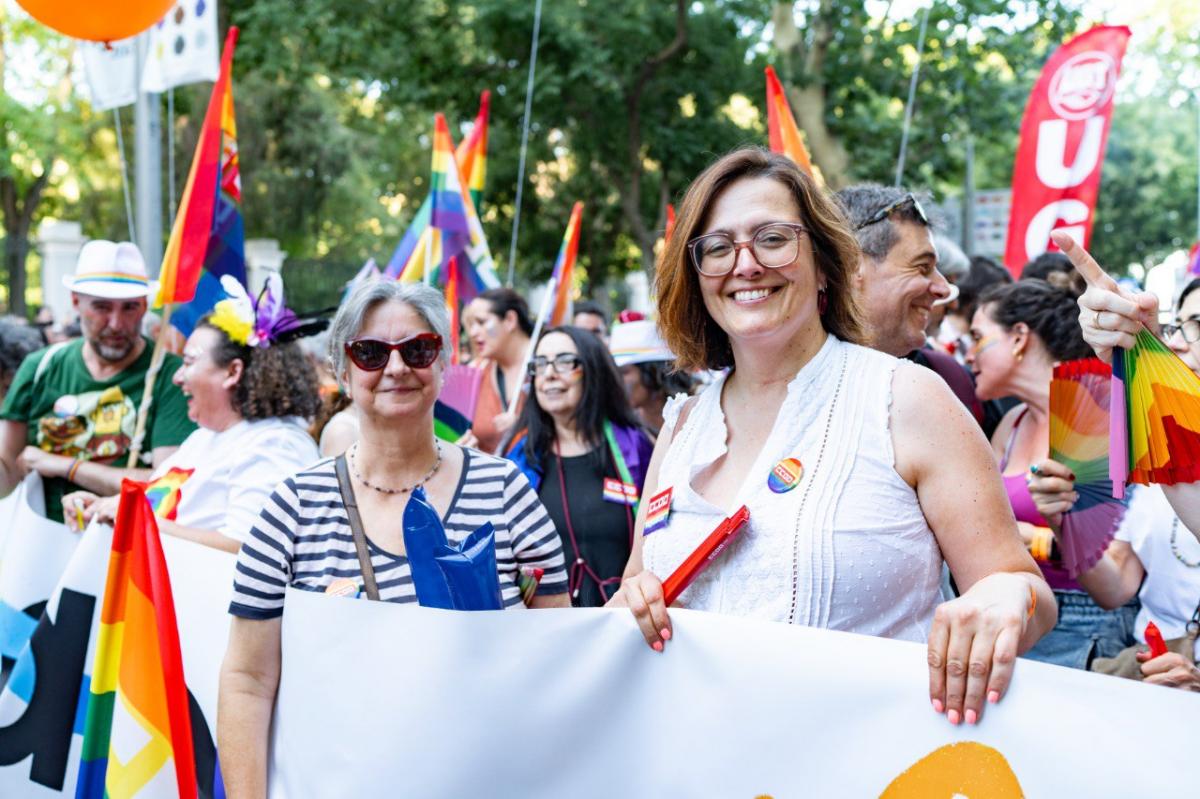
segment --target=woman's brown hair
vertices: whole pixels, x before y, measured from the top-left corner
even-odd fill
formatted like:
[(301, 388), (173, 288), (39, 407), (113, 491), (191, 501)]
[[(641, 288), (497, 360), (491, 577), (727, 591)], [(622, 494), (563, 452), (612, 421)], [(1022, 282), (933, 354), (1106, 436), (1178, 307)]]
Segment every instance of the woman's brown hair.
[(812, 247), (816, 268), (826, 279), (827, 305), (821, 319), (825, 329), (844, 341), (863, 343), (862, 325), (851, 287), (851, 276), (858, 265), (859, 247), (844, 217), (829, 195), (787, 157), (758, 148), (743, 148), (730, 153), (713, 163), (691, 184), (681, 204), (675, 229), (657, 265), (655, 284), (658, 301), (658, 326), (668, 347), (675, 353), (680, 369), (722, 369), (733, 365), (733, 356), (728, 337), (706, 311), (701, 293), (698, 274), (691, 262), (687, 243), (699, 233), (717, 196), (737, 179), (767, 177), (779, 182), (792, 193)]

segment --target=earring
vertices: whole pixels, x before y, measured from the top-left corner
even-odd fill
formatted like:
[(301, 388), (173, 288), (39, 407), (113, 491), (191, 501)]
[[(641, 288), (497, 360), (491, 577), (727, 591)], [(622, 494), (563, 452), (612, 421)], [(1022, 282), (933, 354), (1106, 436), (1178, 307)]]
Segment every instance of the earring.
[(828, 304), (828, 295), (826, 289), (821, 289), (818, 291), (817, 304), (819, 315), (823, 316), (826, 311)]
[(1012, 353), (1015, 360), (1019, 362), (1023, 360), (1023, 350), (1015, 347)]

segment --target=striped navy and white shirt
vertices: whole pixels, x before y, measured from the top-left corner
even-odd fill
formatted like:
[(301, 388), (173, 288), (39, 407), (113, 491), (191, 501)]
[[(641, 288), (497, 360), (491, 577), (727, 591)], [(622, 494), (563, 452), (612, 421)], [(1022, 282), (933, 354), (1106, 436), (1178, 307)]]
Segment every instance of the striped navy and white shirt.
[[(337, 578), (361, 579), (361, 570), (332, 459), (327, 459), (281, 482), (268, 500), (239, 552), (230, 613), (243, 618), (266, 619), (282, 615), (286, 586), (322, 593)], [(545, 569), (537, 594), (543, 595), (567, 592), (567, 580), (560, 536), (525, 476), (509, 461), (464, 448), (463, 468), (459, 483), (443, 522), (448, 540), (457, 543), (487, 521), (495, 526), (497, 566), (505, 609), (524, 607), (518, 589), (519, 567), (528, 566)], [(414, 604), (417, 600), (407, 558), (382, 551), (367, 537), (381, 600)]]

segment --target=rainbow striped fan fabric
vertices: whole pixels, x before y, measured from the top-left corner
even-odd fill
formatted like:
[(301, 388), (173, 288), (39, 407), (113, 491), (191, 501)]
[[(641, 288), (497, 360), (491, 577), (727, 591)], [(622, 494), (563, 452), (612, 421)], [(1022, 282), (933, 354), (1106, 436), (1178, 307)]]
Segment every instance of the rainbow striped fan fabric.
[(1062, 560), (1072, 578), (1094, 566), (1110, 543), (1127, 507), (1128, 499), (1114, 497), (1114, 487), (1109, 474), (1110, 401), (1114, 385), (1111, 368), (1099, 360), (1093, 358), (1060, 363), (1054, 369), (1049, 398), (1050, 416), (1050, 457), (1071, 469), (1076, 476), (1075, 489), (1080, 498), (1071, 510), (1063, 514), (1061, 528)]
[(1136, 338), (1135, 346), (1128, 350), (1114, 350), (1112, 387), (1113, 409), (1111, 431), (1110, 472), (1115, 496), (1121, 496), (1127, 483), (1172, 485), (1200, 480), (1200, 380), (1181, 359), (1148, 330), (1143, 329)]

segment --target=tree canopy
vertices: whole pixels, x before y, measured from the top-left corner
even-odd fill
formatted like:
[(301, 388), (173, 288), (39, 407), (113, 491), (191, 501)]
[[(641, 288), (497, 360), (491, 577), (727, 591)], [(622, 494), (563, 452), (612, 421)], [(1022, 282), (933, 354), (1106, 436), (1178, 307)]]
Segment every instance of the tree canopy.
[[(675, 0), (557, 0), (543, 4), (516, 269), (520, 284), (542, 279), (549, 273), (573, 202), (586, 202), (579, 260), (590, 292), (631, 269), (651, 269), (667, 206), (712, 158), (740, 144), (766, 144), (763, 66), (775, 64), (815, 159), (832, 186), (893, 179), (909, 82), (918, 58), (919, 17), (902, 17), (887, 3), (864, 0)], [(535, 4), (498, 0), (226, 0), (221, 21), (242, 28), (234, 73), (247, 236), (276, 238), (295, 260), (331, 263), (351, 272), (369, 256), (385, 263), (428, 188), (433, 112), (444, 111), (457, 138), (465, 134), (482, 90), (492, 90), (488, 178), (480, 213), (501, 275), (507, 268)], [(1060, 42), (1095, 22), (1081, 15), (1081, 0), (966, 0), (932, 5), (922, 52), (904, 182), (942, 197), (962, 192), (967, 137), (974, 141), (976, 186), (1008, 187), (1025, 99), (1046, 57)], [(1191, 243), (1196, 217), (1196, 83), (1188, 84), (1186, 64), (1195, 63), (1200, 34), (1188, 11), (1170, 10), (1169, 24), (1133, 48), (1168, 79), (1123, 83), (1109, 145), (1092, 245), (1101, 259), (1119, 269)], [(50, 214), (79, 218), (89, 235), (118, 235), (125, 224), (109, 116), (93, 114), (86, 101), (44, 90), (41, 103), (5, 97), (0, 176), (25, 193), (41, 177), (44, 191), (29, 222)], [(181, 187), (210, 87), (198, 84), (176, 91), (177, 182)], [(4, 52), (33, 47), (50, 75), (70, 44), (26, 20), (3, 20)]]

